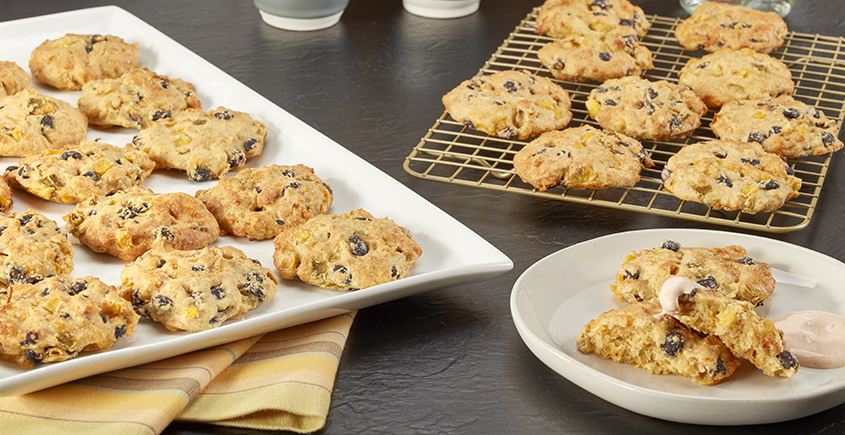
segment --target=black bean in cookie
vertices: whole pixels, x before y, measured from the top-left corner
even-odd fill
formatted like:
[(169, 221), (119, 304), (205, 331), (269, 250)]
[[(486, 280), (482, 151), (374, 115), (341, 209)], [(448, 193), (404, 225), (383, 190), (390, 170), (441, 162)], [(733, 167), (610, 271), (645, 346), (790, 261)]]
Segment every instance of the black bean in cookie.
[(51, 363), (63, 361), (76, 357), (82, 352), (109, 349), (122, 337), (132, 336), (139, 319), (131, 304), (121, 298), (115, 288), (102, 282), (96, 277), (73, 278), (65, 276), (53, 276), (35, 282), (15, 284), (3, 290), (0, 306), (0, 359), (12, 362), (23, 368), (31, 368), (37, 363)]
[(183, 330), (195, 332), (217, 328), (228, 319), (239, 317), (276, 296), (278, 282), (270, 270), (261, 266), (259, 262), (248, 257), (238, 248), (214, 246), (197, 250), (174, 250), (163, 248), (150, 250), (125, 267), (121, 273), (120, 293), (124, 299), (131, 302), (136, 312), (157, 322), (172, 331)]

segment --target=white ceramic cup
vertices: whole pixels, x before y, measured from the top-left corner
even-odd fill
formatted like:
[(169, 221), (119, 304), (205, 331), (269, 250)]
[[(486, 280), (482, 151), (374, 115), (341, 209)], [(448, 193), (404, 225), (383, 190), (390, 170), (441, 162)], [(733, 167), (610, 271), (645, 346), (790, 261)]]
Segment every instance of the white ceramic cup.
[(462, 17), (476, 12), (479, 8), (480, 0), (403, 0), (403, 5), (406, 10), (412, 14), (429, 18), (435, 18), (442, 19)]
[(340, 19), (350, 0), (253, 0), (264, 22), (274, 27), (294, 31), (308, 31), (324, 29), (335, 25)]

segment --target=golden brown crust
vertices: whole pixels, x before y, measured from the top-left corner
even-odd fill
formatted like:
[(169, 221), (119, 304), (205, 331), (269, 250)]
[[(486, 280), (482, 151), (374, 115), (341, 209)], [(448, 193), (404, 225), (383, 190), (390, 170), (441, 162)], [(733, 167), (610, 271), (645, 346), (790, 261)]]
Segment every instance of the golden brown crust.
[(761, 143), (765, 151), (787, 158), (795, 158), (828, 154), (842, 149), (843, 143), (839, 140), (836, 120), (828, 118), (823, 112), (792, 97), (784, 95), (779, 97), (755, 100), (735, 101), (727, 104), (715, 115), (711, 127), (714, 133), (719, 139)]
[(74, 267), (73, 261), (74, 249), (68, 238), (67, 233), (53, 221), (37, 211), (30, 209), (23, 213), (11, 213), (0, 216), (0, 266), (0, 288), (17, 283), (22, 283), (43, 278), (50, 275), (61, 275), (70, 274)]
[(172, 113), (170, 117), (153, 122), (134, 137), (132, 142), (136, 147), (149, 155), (156, 164), (157, 169), (173, 169), (185, 172), (192, 181), (207, 181), (213, 178), (219, 178), (231, 170), (243, 168), (248, 158), (258, 156), (262, 153), (267, 132), (265, 126), (246, 113), (219, 107), (207, 112), (192, 108)]
[(243, 169), (234, 177), (223, 178), (211, 189), (198, 191), (195, 196), (201, 200), (218, 221), (222, 235), (230, 234), (255, 240), (263, 240), (275, 237), (284, 229), (297, 226), (311, 218), (326, 212), (334, 199), (330, 187), (319, 178), (310, 167), (300, 164), (296, 165), (274, 165)]
[(150, 249), (161, 248), (191, 250), (205, 247), (219, 237), (219, 227), (214, 217), (199, 200), (185, 193), (177, 192), (157, 194), (146, 188), (136, 186), (109, 196), (95, 196), (77, 204), (74, 210), (63, 217), (67, 224), (68, 231), (95, 252), (106, 253), (127, 261), (132, 261)]
[(492, 74), (479, 76), (465, 81), (442, 97), (442, 102), (452, 118), (472, 128), (488, 134), (507, 139), (517, 138), (522, 139), (565, 127), (572, 120), (571, 105), (568, 92), (547, 78), (534, 75), (528, 72), (508, 70)]
[(608, 36), (601, 39), (587, 36), (573, 36), (548, 43), (538, 50), (537, 56), (543, 65), (547, 67), (554, 77), (561, 80), (580, 82), (585, 82), (591, 80), (602, 82), (609, 79), (642, 74), (653, 67), (652, 55), (649, 49), (639, 44), (635, 35), (625, 35), (618, 37)]
[(29, 66), (34, 78), (46, 84), (62, 90), (79, 90), (87, 83), (94, 80), (118, 77), (131, 69), (139, 67), (139, 43), (130, 44), (115, 35), (68, 34), (53, 40), (47, 40), (33, 50), (30, 57)]
[(10, 96), (28, 87), (30, 82), (30, 76), (26, 71), (14, 62), (8, 61), (0, 61), (0, 97)]
[(641, 169), (655, 165), (640, 143), (634, 139), (621, 134), (603, 131), (585, 124), (584, 126), (544, 133), (520, 150), (513, 158), (514, 168), (521, 179), (541, 191), (557, 185), (577, 189), (604, 189), (616, 187), (631, 187), (639, 181)]
[(81, 351), (109, 349), (121, 336), (132, 336), (140, 317), (133, 311), (130, 303), (120, 298), (115, 288), (94, 277), (74, 278), (63, 276), (54, 276), (35, 283), (16, 284), (2, 292), (3, 302), (0, 306), (0, 359), (13, 362), (22, 368), (30, 368), (36, 363), (47, 363), (63, 361), (76, 357)]
[(630, 252), (619, 267), (612, 290), (618, 300), (630, 302), (643, 301), (658, 303), (659, 295), (664, 283), (670, 278), (678, 276), (687, 278), (707, 288), (712, 288), (729, 297), (748, 302), (755, 306), (760, 305), (771, 296), (775, 288), (775, 280), (772, 275), (770, 265), (749, 256), (743, 246), (731, 245), (720, 248), (684, 247), (672, 240), (665, 240), (656, 248)]
[(0, 156), (26, 156), (36, 154), (48, 149), (57, 149), (63, 146), (76, 144), (85, 138), (89, 120), (80, 110), (65, 101), (49, 96), (41, 94), (33, 88), (27, 88), (10, 97), (0, 98)]
[(171, 331), (182, 330), (196, 332), (216, 328), (228, 319), (240, 316), (273, 298), (277, 291), (278, 284), (271, 271), (248, 257), (238, 248), (215, 246), (198, 250), (173, 250), (158, 248), (146, 252), (122, 270), (119, 292), (124, 299), (131, 302), (136, 312), (161, 324)]
[(784, 348), (781, 331), (776, 328), (773, 321), (756, 315), (752, 304), (726, 297), (713, 290), (697, 290), (693, 295), (679, 298), (680, 311), (675, 317), (684, 324), (703, 333), (717, 335), (734, 354), (749, 361), (769, 376), (790, 377), (796, 373), (799, 367), (798, 360)]
[(724, 48), (730, 48), (737, 49), (746, 48), (762, 53), (768, 53), (782, 45), (787, 32), (787, 26), (784, 20), (775, 12), (764, 12), (734, 4), (712, 1), (706, 2), (696, 8), (691, 16), (677, 25), (675, 29), (675, 35), (681, 45), (688, 50), (702, 50), (711, 52)]
[(556, 38), (563, 38), (576, 35), (585, 35), (599, 37), (609, 32), (625, 32), (641, 38), (645, 36), (651, 24), (646, 18), (642, 9), (627, 0), (546, 0), (538, 12), (536, 19), (537, 28), (535, 33)]
[(360, 209), (341, 215), (320, 215), (298, 226), (284, 230), (274, 240), (274, 250), (273, 261), (282, 279), (298, 279), (309, 284), (332, 289), (347, 291), (361, 289), (407, 277), (423, 251), (407, 230), (386, 218), (377, 219), (367, 212)]
[(156, 120), (170, 117), (173, 113), (190, 108), (201, 108), (202, 106), (194, 91), (193, 85), (180, 79), (158, 74), (146, 68), (132, 69), (117, 78), (93, 80), (82, 86), (82, 95), (78, 103), (79, 108), (84, 112), (92, 125), (109, 126), (118, 126), (141, 129), (146, 128)]
[(759, 143), (751, 143), (723, 140), (712, 140), (686, 146), (668, 160), (662, 174), (665, 189), (681, 199), (697, 202), (719, 209), (731, 211), (739, 210), (746, 213), (770, 212), (781, 208), (787, 200), (798, 196), (802, 181), (781, 157), (765, 151)]
[(108, 195), (142, 183), (153, 171), (155, 163), (144, 153), (137, 150), (129, 144), (121, 148), (102, 142), (83, 140), (80, 144), (66, 146), (57, 150), (46, 150), (37, 155), (21, 158), (16, 165), (7, 167), (4, 177), (14, 185), (42, 199), (62, 203), (77, 203), (95, 195)]
[(6, 178), (4, 177), (0, 177), (0, 212), (7, 212), (11, 210), (13, 205), (12, 190)]
[(695, 382), (704, 385), (714, 385), (731, 376), (741, 363), (717, 336), (703, 336), (671, 317), (655, 318), (662, 311), (659, 305), (646, 302), (637, 302), (618, 310), (609, 310), (583, 327), (576, 341), (578, 348), (585, 353), (593, 353), (604, 358), (646, 369), (652, 374), (677, 374), (688, 377)]
[(590, 117), (598, 121), (603, 128), (640, 139), (662, 140), (687, 137), (701, 125), (701, 118), (707, 111), (706, 105), (688, 88), (665, 80), (651, 81), (638, 76), (632, 76), (607, 81), (591, 91), (586, 103)]
[(791, 95), (795, 89), (790, 70), (784, 63), (763, 53), (758, 53), (748, 49), (723, 49), (699, 58), (691, 58), (679, 73), (679, 85), (688, 86), (708, 107), (720, 107), (725, 104), (734, 101), (772, 97), (783, 94)]

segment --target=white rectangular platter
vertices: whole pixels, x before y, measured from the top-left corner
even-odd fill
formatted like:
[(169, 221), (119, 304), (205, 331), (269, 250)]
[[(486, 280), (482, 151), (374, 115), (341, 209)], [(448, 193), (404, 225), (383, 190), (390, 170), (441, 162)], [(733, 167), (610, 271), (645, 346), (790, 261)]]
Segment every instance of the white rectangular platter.
[[(508, 271), (514, 266), (510, 259), (475, 233), (403, 185), (255, 92), (159, 31), (121, 8), (108, 6), (0, 23), (0, 60), (11, 60), (27, 70), (30, 52), (45, 40), (58, 38), (68, 33), (116, 35), (131, 43), (139, 42), (141, 65), (168, 77), (183, 79), (193, 84), (205, 110), (223, 107), (246, 112), (266, 125), (268, 132), (263, 155), (247, 160), (247, 167), (275, 164), (305, 164), (333, 188), (334, 201), (328, 213), (337, 214), (363, 208), (377, 217), (388, 217), (408, 229), (423, 249), (423, 254), (408, 278), (353, 292), (336, 292), (290, 281), (281, 282), (276, 297), (238, 320), (229, 321), (215, 329), (198, 333), (173, 332), (142, 318), (132, 338), (121, 338), (111, 350), (96, 352), (84, 352), (78, 358), (59, 363), (38, 365), (32, 369), (21, 369), (12, 363), (0, 362), (0, 395), (20, 395), (95, 374), (145, 363), (362, 308), (440, 287), (486, 279)], [(73, 277), (95, 276), (112, 285), (120, 285), (120, 271), (127, 263), (114, 257), (94, 253), (70, 236), (75, 247)], [(143, 184), (157, 193), (182, 191), (192, 195), (198, 190), (211, 188), (216, 181), (198, 183), (175, 171), (155, 171)], [(43, 201), (24, 192), (15, 191), (13, 211), (38, 210), (64, 227), (63, 218), (74, 206)], [(243, 238), (227, 236), (214, 241), (215, 245), (237, 247), (275, 272), (272, 261), (273, 240), (250, 242)], [(100, 129), (91, 127), (87, 137), (119, 146), (129, 143), (138, 130), (120, 128)], [(30, 85), (43, 93), (76, 104), (82, 91), (58, 91), (33, 81)], [(0, 170), (17, 162), (17, 158), (0, 158)]]

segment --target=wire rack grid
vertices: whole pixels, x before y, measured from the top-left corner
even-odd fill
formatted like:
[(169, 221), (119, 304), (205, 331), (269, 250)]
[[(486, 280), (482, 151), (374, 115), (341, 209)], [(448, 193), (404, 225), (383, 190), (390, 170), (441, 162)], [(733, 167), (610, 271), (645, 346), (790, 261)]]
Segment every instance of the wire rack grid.
[[(660, 174), (669, 157), (688, 144), (716, 138), (709, 127), (715, 113), (711, 110), (702, 119), (702, 126), (686, 139), (667, 141), (641, 141), (656, 165), (642, 171), (640, 180), (634, 187), (597, 190), (579, 190), (560, 186), (541, 192), (521, 180), (513, 168), (512, 158), (528, 141), (503, 139), (473, 130), (453, 120), (445, 111), (406, 158), (403, 167), (410, 175), (423, 179), (652, 214), (768, 232), (782, 233), (805, 228), (811, 220), (829, 168), (831, 155), (789, 159), (788, 163), (803, 181), (799, 195), (774, 212), (752, 214), (714, 209), (701, 204), (681, 200), (664, 190)], [(783, 45), (769, 55), (785, 63), (790, 69), (795, 86), (794, 97), (822, 111), (840, 127), (845, 116), (845, 38), (789, 32)], [(535, 34), (537, 8), (533, 8), (479, 71), (478, 76), (511, 69), (524, 70), (546, 77), (564, 87), (569, 93), (572, 104), (573, 119), (568, 126), (597, 125), (588, 115), (585, 102), (590, 92), (598, 83), (577, 83), (555, 79), (537, 57), (537, 50), (554, 39)], [(646, 79), (677, 82), (679, 70), (693, 57), (700, 57), (703, 53), (684, 51), (674, 36), (674, 28), (682, 19), (654, 15), (648, 17), (652, 25), (641, 44), (652, 50), (654, 68), (643, 75)]]

